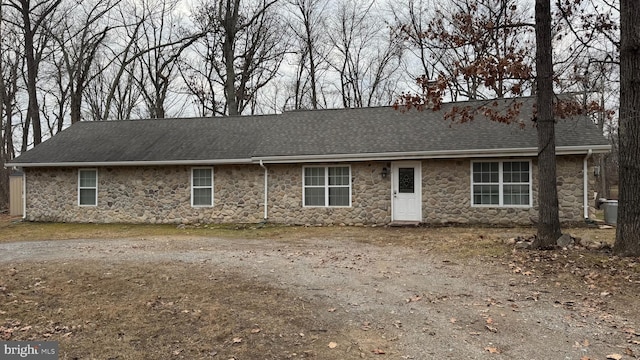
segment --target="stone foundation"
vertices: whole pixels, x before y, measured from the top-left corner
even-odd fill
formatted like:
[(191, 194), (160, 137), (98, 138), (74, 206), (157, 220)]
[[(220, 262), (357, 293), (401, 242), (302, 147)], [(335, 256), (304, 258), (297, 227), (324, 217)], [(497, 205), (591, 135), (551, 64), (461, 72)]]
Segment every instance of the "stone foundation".
[[(214, 165), (214, 203), (212, 207), (191, 207), (190, 202), (191, 166), (98, 167), (98, 206), (78, 206), (77, 192), (78, 168), (26, 168), (26, 220), (33, 221), (115, 223), (258, 223), (264, 218), (264, 169), (257, 165)], [(303, 207), (302, 165), (269, 165), (268, 210), (268, 222), (307, 225), (359, 225), (388, 224), (391, 220), (391, 174), (384, 179), (381, 174), (383, 167), (388, 167), (389, 162), (351, 162), (352, 190), (352, 207)], [(471, 207), (470, 159), (454, 160), (422, 160), (423, 222), (430, 224), (476, 224), (529, 225), (537, 220), (537, 161), (533, 160), (533, 206), (528, 208)], [(558, 158), (557, 168), (561, 222), (583, 222), (582, 156), (564, 156)], [(590, 179), (590, 190), (594, 185), (594, 180)]]

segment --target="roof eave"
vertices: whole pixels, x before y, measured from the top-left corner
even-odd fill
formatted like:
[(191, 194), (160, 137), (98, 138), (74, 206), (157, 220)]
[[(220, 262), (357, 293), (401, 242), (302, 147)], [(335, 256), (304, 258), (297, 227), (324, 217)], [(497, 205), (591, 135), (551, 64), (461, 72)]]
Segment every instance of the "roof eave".
[[(385, 161), (402, 160), (423, 159), (466, 158), (507, 157), (534, 157), (538, 155), (538, 148), (530, 148), (488, 149), (454, 150), (402, 152), (382, 153), (344, 154), (314, 155), (272, 156), (256, 157), (252, 158), (254, 162), (273, 163), (319, 162), (373, 161)], [(590, 150), (594, 153), (608, 153), (611, 149), (611, 145), (582, 145), (580, 146), (560, 146), (556, 148), (556, 155), (572, 155), (587, 154)]]
[[(5, 167), (92, 167), (115, 166), (137, 166), (218, 165), (245, 164), (264, 163), (327, 162), (366, 161), (382, 161), (426, 159), (463, 158), (510, 157), (533, 157), (538, 155), (538, 148), (509, 148), (507, 149), (480, 149), (458, 150), (422, 151), (406, 152), (368, 153), (344, 154), (306, 155), (282, 156), (259, 156), (246, 159), (219, 159), (185, 160), (147, 161), (117, 161), (83, 162), (26, 163), (16, 162), (5, 163)], [(560, 146), (556, 148), (556, 155), (567, 155), (586, 154), (590, 150), (594, 153), (605, 153), (611, 150), (611, 145), (582, 145), (580, 146)]]
[(5, 164), (6, 167), (93, 167), (116, 166), (155, 166), (200, 165), (252, 164), (253, 163), (251, 159), (206, 159), (202, 160), (177, 160), (155, 161), (113, 161), (91, 162), (65, 162), (43, 163), (30, 163), (10, 162)]

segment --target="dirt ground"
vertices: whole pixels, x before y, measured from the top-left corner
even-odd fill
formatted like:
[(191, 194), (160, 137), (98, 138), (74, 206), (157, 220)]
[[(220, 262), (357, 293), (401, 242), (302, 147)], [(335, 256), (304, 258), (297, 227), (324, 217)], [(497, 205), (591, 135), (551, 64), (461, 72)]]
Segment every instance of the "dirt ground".
[[(167, 230), (168, 234), (124, 236), (132, 233), (100, 229), (93, 237), (50, 241), (22, 235), (41, 225), (15, 224), (0, 227), (0, 285), (0, 340), (60, 340), (61, 359), (273, 359), (302, 358), (333, 359), (633, 359), (640, 353), (639, 277), (638, 259), (618, 259), (604, 250), (588, 250), (580, 247), (541, 252), (517, 249), (506, 240), (518, 235), (534, 233), (532, 229), (454, 228), (238, 228), (235, 234), (214, 229)], [(612, 241), (614, 230), (581, 229), (566, 230), (577, 236)]]

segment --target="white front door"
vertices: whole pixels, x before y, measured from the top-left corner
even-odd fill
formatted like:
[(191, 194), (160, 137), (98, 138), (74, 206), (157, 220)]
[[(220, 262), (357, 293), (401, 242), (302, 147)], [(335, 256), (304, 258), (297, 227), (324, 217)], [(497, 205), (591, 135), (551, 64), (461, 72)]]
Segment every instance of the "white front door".
[(421, 176), (421, 162), (417, 161), (397, 162), (392, 163), (392, 221), (422, 221), (422, 212), (421, 205), (422, 201)]

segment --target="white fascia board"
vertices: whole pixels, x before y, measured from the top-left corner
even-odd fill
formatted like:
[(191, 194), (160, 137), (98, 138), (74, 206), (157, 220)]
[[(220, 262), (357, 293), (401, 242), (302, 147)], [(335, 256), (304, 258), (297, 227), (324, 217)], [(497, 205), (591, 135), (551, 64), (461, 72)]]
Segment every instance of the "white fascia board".
[(198, 165), (211, 165), (242, 164), (253, 164), (252, 159), (213, 159), (209, 160), (178, 160), (156, 161), (125, 161), (103, 162), (70, 162), (48, 163), (8, 163), (7, 166), (16, 167), (102, 167), (125, 166), (172, 166), (183, 165), (187, 166)]
[[(142, 161), (65, 162), (53, 163), (7, 163), (4, 167), (94, 167), (117, 166), (151, 166), (206, 165), (247, 164), (272, 163), (296, 163), (303, 162), (308, 163), (331, 162), (364, 161), (383, 161), (429, 159), (505, 157), (535, 157), (538, 153), (537, 148), (514, 148), (512, 149), (493, 149), (428, 151), (377, 153), (345, 154), (317, 155), (275, 156), (255, 157), (248, 159), (226, 159), (192, 160)], [(576, 146), (556, 147), (556, 155), (566, 155), (585, 154), (591, 149), (593, 153), (608, 153), (611, 149), (611, 145)]]
[[(316, 155), (254, 157), (254, 162), (272, 163), (290, 163), (305, 162), (309, 163), (322, 162), (370, 161), (412, 160), (419, 159), (472, 158), (501, 157), (536, 157), (538, 154), (538, 148), (514, 148), (512, 149), (491, 149), (469, 150), (420, 151), (412, 152), (378, 153), (348, 154)], [(605, 153), (611, 150), (611, 145), (598, 145), (590, 146), (587, 145), (583, 146), (576, 146), (556, 147), (556, 155), (564, 155), (585, 154), (590, 150), (594, 153)]]

